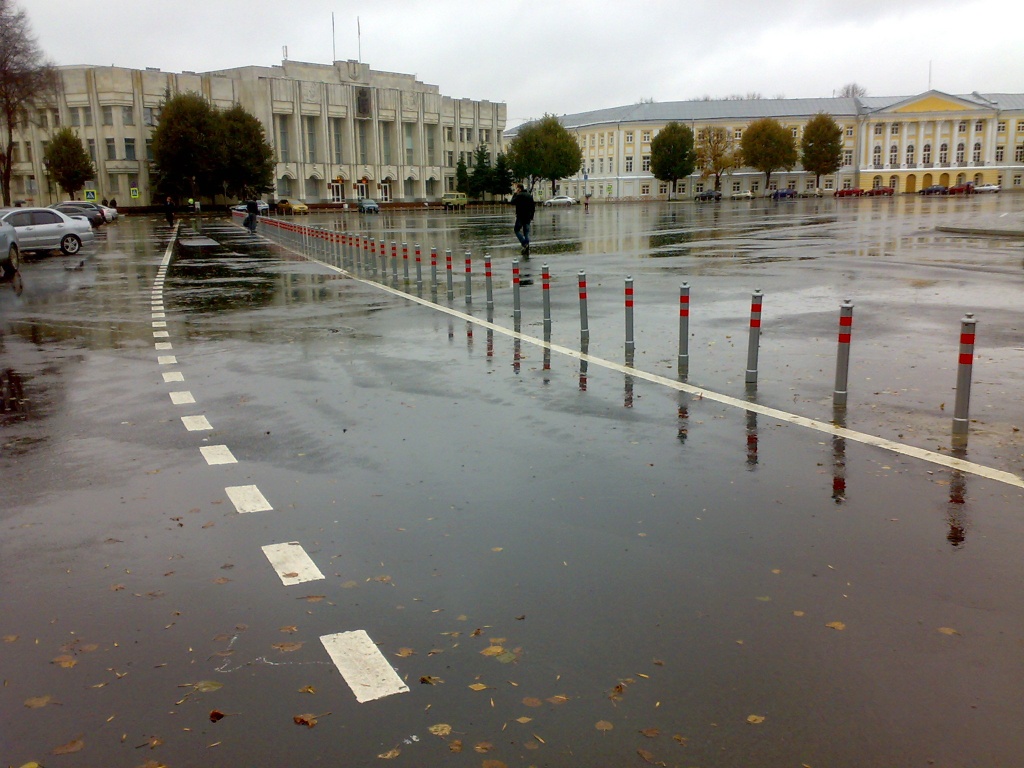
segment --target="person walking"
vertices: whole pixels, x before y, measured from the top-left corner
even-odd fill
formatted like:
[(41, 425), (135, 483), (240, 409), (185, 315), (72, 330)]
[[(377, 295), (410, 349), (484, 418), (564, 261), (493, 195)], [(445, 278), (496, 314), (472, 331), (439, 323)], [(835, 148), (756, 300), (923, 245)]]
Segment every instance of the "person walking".
[(531, 194), (525, 190), (522, 184), (518, 183), (515, 188), (516, 190), (509, 202), (515, 206), (516, 216), (514, 226), (514, 232), (522, 247), (521, 254), (528, 259), (530, 255), (530, 228), (535, 212), (535, 202)]
[(258, 216), (259, 211), (257, 201), (251, 197), (246, 204), (247, 216), (244, 224), (249, 229), (251, 234), (255, 234), (257, 226)]
[(167, 196), (164, 205), (165, 217), (169, 226), (174, 226), (174, 205), (170, 196)]

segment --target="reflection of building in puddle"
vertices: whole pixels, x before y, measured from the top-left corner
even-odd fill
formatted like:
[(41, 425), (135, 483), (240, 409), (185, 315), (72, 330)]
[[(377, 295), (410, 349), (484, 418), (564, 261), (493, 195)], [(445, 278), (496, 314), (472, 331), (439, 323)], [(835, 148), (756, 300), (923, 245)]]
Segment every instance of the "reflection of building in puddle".
[(11, 369), (0, 370), (0, 421), (5, 421), (11, 418), (18, 418), (14, 415), (28, 416), (29, 408), (29, 401), (25, 398), (22, 380), (20, 375)]

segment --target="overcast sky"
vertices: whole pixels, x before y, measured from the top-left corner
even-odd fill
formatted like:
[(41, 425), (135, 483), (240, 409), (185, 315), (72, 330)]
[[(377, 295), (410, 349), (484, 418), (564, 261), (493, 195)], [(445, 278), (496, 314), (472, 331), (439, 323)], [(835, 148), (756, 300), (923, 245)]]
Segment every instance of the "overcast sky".
[(414, 74), (446, 95), (508, 103), (508, 128), (545, 113), (564, 114), (635, 103), (644, 98), (661, 102), (757, 92), (766, 97), (826, 97), (852, 80), (866, 87), (869, 95), (911, 95), (928, 89), (930, 61), (932, 88), (948, 92), (1024, 92), (1024, 0), (656, 0), (360, 0), (15, 0), (26, 10), (43, 52), (57, 65), (82, 64), (203, 71), (249, 65), (279, 65), (285, 45), (290, 60), (330, 63), (334, 49), (339, 60), (360, 58), (359, 18), (362, 60), (375, 69)]

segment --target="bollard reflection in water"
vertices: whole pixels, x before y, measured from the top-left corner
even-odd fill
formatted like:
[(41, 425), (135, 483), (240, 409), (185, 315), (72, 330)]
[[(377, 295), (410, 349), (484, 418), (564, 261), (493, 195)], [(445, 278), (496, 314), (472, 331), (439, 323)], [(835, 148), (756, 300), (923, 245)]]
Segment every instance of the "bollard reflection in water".
[[(587, 391), (587, 385), (588, 363), (587, 359), (581, 359), (579, 367), (579, 390), (583, 392)], [(581, 344), (581, 353), (584, 357), (588, 354), (589, 344), (585, 342)]]
[[(832, 498), (836, 504), (842, 504), (846, 499), (846, 439), (837, 435), (833, 435), (831, 440), (832, 450), (832, 467), (833, 471), (832, 488)], [(846, 416), (845, 405), (834, 407), (833, 418), (833, 425), (840, 428), (846, 428)]]
[[(634, 378), (631, 374), (627, 373), (624, 378), (624, 408), (632, 408), (634, 400)], [(625, 367), (632, 368), (634, 364), (634, 355), (632, 349), (627, 348), (625, 359)]]
[(678, 394), (677, 421), (677, 438), (680, 443), (685, 443), (688, 437), (688, 420), (689, 416), (688, 411), (689, 394), (681, 391)]
[[(965, 543), (967, 528), (969, 524), (966, 503), (966, 475), (962, 471), (954, 469), (950, 473), (950, 490), (949, 501), (947, 505), (947, 515), (948, 531), (946, 537), (951, 546), (958, 547)], [(959, 447), (954, 447), (951, 452), (954, 457), (966, 460), (967, 452), (965, 448)]]

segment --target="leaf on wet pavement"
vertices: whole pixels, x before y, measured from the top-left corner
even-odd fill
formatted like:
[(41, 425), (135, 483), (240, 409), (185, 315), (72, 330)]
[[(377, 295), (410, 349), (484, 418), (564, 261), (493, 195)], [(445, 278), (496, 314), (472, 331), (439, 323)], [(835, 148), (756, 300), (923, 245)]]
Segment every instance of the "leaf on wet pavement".
[(318, 715), (310, 713), (304, 713), (299, 715), (293, 716), (293, 722), (297, 725), (304, 725), (312, 729), (317, 723), (319, 718), (332, 714), (329, 712)]
[(942, 634), (951, 636), (954, 635), (961, 635), (958, 631), (952, 628), (948, 627), (940, 627), (937, 631)]
[(595, 723), (595, 728), (600, 731), (605, 732), (612, 730), (614, 727), (612, 723), (606, 720), (602, 720)]
[(515, 720), (521, 724), (525, 724), (531, 722), (532, 722), (533, 718), (528, 717), (524, 716), (522, 716), (518, 718)]
[(569, 701), (568, 697), (560, 694), (550, 697), (545, 700), (554, 705), (559, 705), (565, 703)]
[(28, 698), (24, 702), (24, 706), (33, 709), (45, 707), (52, 699), (52, 695), (45, 695), (41, 696)]
[(63, 755), (76, 753), (82, 750), (86, 744), (81, 738), (77, 738), (67, 743), (59, 746), (52, 750), (51, 754), (56, 755)]
[(406, 658), (410, 657), (415, 654), (414, 649), (406, 647), (402, 647), (398, 649), (395, 655), (401, 658)]
[(503, 762), (499, 760), (491, 759), (487, 759), (482, 762), (482, 768), (507, 768), (507, 765)]
[(689, 738), (685, 737), (680, 734), (674, 734), (672, 738), (682, 746), (687, 746)]
[(766, 717), (752, 714), (747, 717), (746, 721), (751, 724), (762, 724), (765, 720)]
[(474, 691), (482, 691), (488, 689), (489, 686), (478, 682), (479, 683), (474, 683), (467, 686)]
[(224, 577), (219, 577), (212, 580), (214, 584), (222, 585), (230, 582), (231, 579)]
[(296, 633), (298, 630), (296, 625), (289, 625), (285, 626), (279, 627), (279, 631), (283, 633)]
[(637, 753), (641, 758), (645, 762), (652, 765), (664, 766), (667, 764), (662, 761), (656, 761), (654, 754), (646, 749), (638, 749)]
[(492, 743), (487, 741), (481, 741), (474, 746), (474, 751), (481, 753), (486, 753), (492, 750), (494, 747)]
[(72, 656), (65, 654), (54, 658), (51, 663), (55, 664), (63, 668), (69, 669), (74, 667), (77, 663), (77, 660)]
[(805, 611), (795, 610), (793, 612), (793, 616), (797, 617), (801, 617), (805, 616)]
[(451, 725), (442, 723), (429, 726), (428, 731), (432, 734), (441, 737), (449, 736), (452, 730)]
[(463, 749), (463, 744), (461, 740), (456, 739), (450, 742), (448, 746), (450, 751), (454, 753), (461, 753)]
[(542, 706), (543, 702), (539, 699), (534, 697), (527, 697), (522, 700), (522, 702), (525, 706), (532, 707), (538, 707)]
[(16, 642), (19, 638), (19, 635), (13, 634), (8, 634), (3, 636), (3, 642), (8, 644)]
[(427, 675), (420, 677), (419, 681), (421, 684), (434, 685), (439, 684), (445, 682), (441, 678), (434, 676)]
[(401, 750), (396, 747), (388, 751), (377, 755), (378, 759), (393, 759), (397, 757), (401, 754)]
[(291, 571), (293, 572), (289, 572), (280, 574), (281, 577), (286, 578), (297, 578), (299, 574), (297, 572)]
[(379, 576), (373, 577), (372, 581), (376, 581), (381, 583), (388, 584), (392, 582), (391, 576), (387, 575), (381, 575)]
[(498, 645), (492, 645), (480, 651), (480, 655), (491, 656), (497, 656), (505, 652), (505, 650), (502, 646)]
[(839, 631), (845, 630), (846, 626), (843, 622), (839, 621), (834, 621), (826, 624), (825, 626), (832, 629)]
[(311, 685), (307, 685), (302, 688), (297, 690), (298, 692), (311, 694), (316, 694), (316, 689)]
[(657, 728), (650, 727), (652, 728), (639, 729), (641, 734), (648, 738), (654, 738), (660, 735), (660, 730)]
[(296, 599), (303, 600), (313, 603), (319, 602), (325, 599), (325, 595), (309, 595), (302, 597)]
[(224, 718), (225, 717), (225, 713), (219, 710), (215, 709), (210, 711), (209, 718), (211, 722), (215, 723)]
[(296, 651), (303, 647), (304, 643), (303, 641), (295, 641), (291, 642), (284, 642), (272, 644), (272, 647), (283, 653), (292, 652)]
[(196, 692), (206, 693), (213, 692), (223, 687), (223, 684), (219, 682), (210, 680), (205, 680), (194, 684), (193, 687)]

